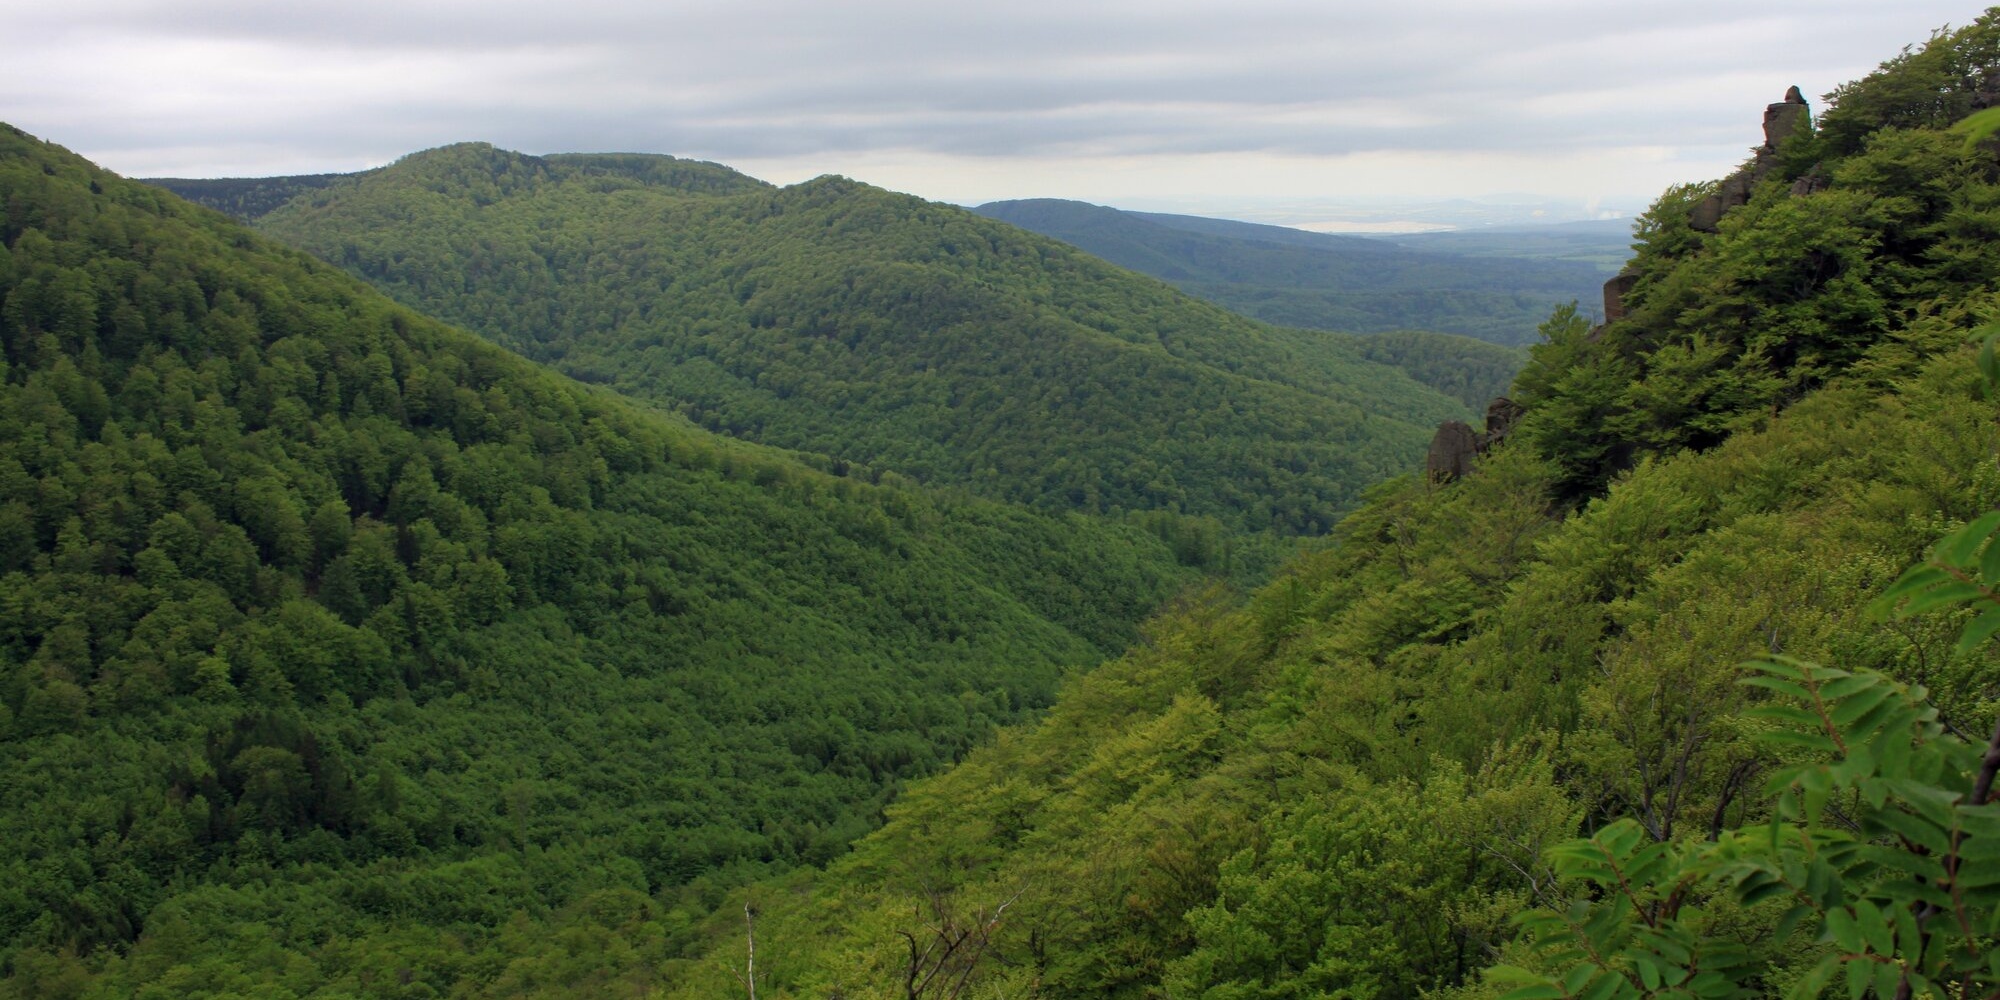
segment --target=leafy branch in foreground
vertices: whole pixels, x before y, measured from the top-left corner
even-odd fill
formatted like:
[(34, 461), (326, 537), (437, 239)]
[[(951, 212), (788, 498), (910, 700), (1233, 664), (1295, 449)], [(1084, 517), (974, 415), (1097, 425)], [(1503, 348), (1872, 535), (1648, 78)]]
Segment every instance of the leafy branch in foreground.
[[(1818, 997), (1838, 980), (1849, 998), (2000, 998), (2000, 807), (1992, 792), (2000, 764), (2000, 721), (1983, 749), (1947, 729), (1923, 686), (1902, 684), (1871, 670), (1849, 671), (1777, 655), (1744, 665), (1753, 673), (1742, 682), (1780, 696), (1748, 713), (1772, 726), (1760, 738), (1786, 765), (1769, 780), (1770, 823), (1727, 833), (1711, 843), (1654, 842), (1629, 818), (1549, 852), (1560, 876), (1584, 891), (1564, 909), (1526, 913), (1518, 920), (1537, 971), (1510, 965), (1488, 970), (1489, 981), (1513, 987), (1504, 1000), (1605, 1000), (1628, 997), (1728, 998), (1779, 990), (1793, 997)], [(1979, 611), (1961, 631), (1958, 650), (1969, 653), (2000, 630), (2000, 515), (1995, 510), (1946, 536), (1869, 606), (1875, 616), (1893, 619), (1966, 606)], [(1791, 942), (1803, 928), (1818, 959), (1793, 983), (1766, 982), (1735, 924), (1717, 917), (1733, 908), (1769, 922), (1773, 942)], [(1990, 385), (2000, 385), (1999, 330), (1981, 330), (1978, 367)]]

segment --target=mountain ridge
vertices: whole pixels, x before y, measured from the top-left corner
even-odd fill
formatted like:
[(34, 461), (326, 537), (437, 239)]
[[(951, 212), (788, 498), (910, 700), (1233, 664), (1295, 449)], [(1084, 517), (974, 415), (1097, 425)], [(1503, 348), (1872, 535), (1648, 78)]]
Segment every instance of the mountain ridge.
[(463, 146), (419, 153), (409, 164), (310, 192), (260, 219), (259, 227), (370, 279), (400, 300), (446, 317), (583, 378), (671, 407), (716, 430), (874, 466), (1002, 499), (1088, 511), (1156, 510), (1221, 519), (1237, 530), (1318, 533), (1357, 496), (1361, 484), (1409, 464), (1434, 423), (1464, 413), (1464, 406), (1357, 352), (1251, 323), (965, 211), (835, 177), (696, 198), (631, 186), (605, 191)]
[(1279, 325), (1359, 334), (1414, 329), (1471, 336), (1510, 346), (1530, 342), (1534, 329), (1558, 304), (1589, 296), (1603, 278), (1590, 266), (1565, 262), (1453, 256), (1412, 251), (1381, 240), (1294, 231), (1248, 223), (1131, 212), (1057, 198), (983, 204), (974, 211), (1065, 241), (1120, 265), (1165, 280), (1186, 292), (1251, 317)]

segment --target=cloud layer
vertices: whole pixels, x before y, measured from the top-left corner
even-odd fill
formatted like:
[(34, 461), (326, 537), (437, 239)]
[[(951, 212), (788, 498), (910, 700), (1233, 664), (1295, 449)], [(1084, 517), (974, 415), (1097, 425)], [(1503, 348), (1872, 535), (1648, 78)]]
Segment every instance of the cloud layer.
[(0, 115), (128, 174), (213, 175), (355, 169), (419, 148), (474, 137), (529, 151), (628, 149), (691, 155), (774, 172), (777, 180), (863, 166), (895, 175), (884, 182), (945, 199), (1085, 192), (1003, 189), (1024, 180), (1119, 175), (1156, 197), (1209, 176), (1241, 196), (1246, 172), (1279, 197), (1372, 180), (1383, 195), (1442, 181), (1467, 194), (1509, 190), (1561, 193), (1587, 163), (1600, 194), (1649, 195), (1665, 178), (1710, 176), (1754, 143), (1759, 109), (1794, 83), (1817, 95), (1979, 8), (1930, 0), (1779, 0), (1628, 5), (1560, 0), (1362, 2), (1021, 0), (980, 6), (900, 0), (668, 0), (318, 2), (78, 0), (10, 12), (10, 57), (0, 69)]

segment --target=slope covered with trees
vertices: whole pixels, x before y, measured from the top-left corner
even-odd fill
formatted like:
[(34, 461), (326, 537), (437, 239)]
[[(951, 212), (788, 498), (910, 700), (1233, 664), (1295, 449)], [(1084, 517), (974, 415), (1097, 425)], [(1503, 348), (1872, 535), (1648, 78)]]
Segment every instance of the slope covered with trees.
[(1191, 601), (1152, 624), (1141, 647), (1068, 685), (1045, 721), (1012, 731), (898, 801), (887, 825), (830, 868), (750, 889), (711, 918), (709, 950), (669, 969), (681, 996), (720, 995), (744, 956), (743, 902), (755, 905), (760, 996), (972, 996), (1240, 998), (1822, 995), (1987, 997), (2000, 981), (1995, 722), (2000, 712), (1999, 596), (2000, 362), (1994, 362), (2000, 151), (1951, 127), (1992, 102), (2000, 63), (2000, 9), (1839, 90), (1815, 131), (1780, 150), (1781, 165), (1710, 234), (1688, 225), (1699, 187), (1668, 192), (1642, 222), (1635, 307), (1625, 320), (1594, 331), (1566, 309), (1550, 319), (1517, 394), (1530, 408), (1515, 432), (1454, 483), (1388, 483), (1336, 530), (1334, 547), (1303, 559), (1245, 603)]
[(1465, 414), (1461, 404), (1353, 351), (1327, 350), (1183, 296), (1063, 245), (956, 209), (830, 177), (779, 190), (712, 167), (694, 184), (684, 162), (664, 157), (532, 157), (474, 144), (417, 153), (389, 167), (313, 190), (259, 219), (260, 228), (361, 275), (403, 302), (464, 325), (579, 378), (674, 408), (714, 430), (1046, 508), (1172, 512), (1218, 519), (1235, 530), (1320, 533), (1373, 482), (1409, 465), (1438, 421)]
[(870, 482), (825, 462), (729, 440), (556, 374), (390, 301), (352, 277), (155, 188), (126, 181), (13, 129), (0, 128), (0, 875), (0, 996), (436, 996), (457, 979), (492, 983), (514, 942), (546, 938), (550, 914), (834, 856), (872, 824), (896, 781), (939, 768), (992, 729), (1047, 704), (1062, 673), (1126, 645), (1140, 617), (1192, 578), (1166, 543), (1137, 527)]
[(1190, 294), (1262, 321), (1285, 326), (1354, 333), (1417, 329), (1459, 334), (1513, 347), (1531, 342), (1538, 323), (1558, 304), (1575, 300), (1593, 301), (1605, 275), (1589, 264), (1555, 260), (1413, 251), (1382, 241), (1299, 232), (1240, 223), (1199, 226), (1201, 220), (1130, 212), (1074, 201), (1038, 199), (985, 204), (977, 212), (1066, 242), (1119, 265), (1160, 278)]

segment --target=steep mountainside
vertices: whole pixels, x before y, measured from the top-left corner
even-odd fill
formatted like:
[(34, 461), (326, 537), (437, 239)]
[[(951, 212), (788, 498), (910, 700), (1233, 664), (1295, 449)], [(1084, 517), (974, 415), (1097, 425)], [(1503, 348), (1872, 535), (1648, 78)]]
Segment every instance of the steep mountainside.
[[(1979, 755), (2000, 711), (2000, 659), (1992, 642), (1954, 643), (1976, 611), (1889, 618), (1867, 604), (1920, 558), (1975, 565), (1922, 600), (1977, 599), (1988, 608), (1970, 638), (1992, 632), (2000, 540), (1926, 551), (1941, 534), (2000, 507), (2000, 364), (1978, 359), (1966, 336), (2000, 316), (2000, 147), (1948, 129), (2000, 97), (2000, 9), (1840, 90), (1819, 126), (1760, 157), (1761, 179), (1709, 230), (1691, 213), (1717, 186), (1669, 190), (1642, 221), (1627, 316), (1598, 330), (1566, 311), (1551, 320), (1517, 389), (1528, 415), (1462, 479), (1389, 484), (1337, 529), (1335, 547), (1304, 559), (1242, 606), (1193, 600), (1151, 625), (1140, 648), (1067, 686), (1047, 720), (1003, 737), (897, 802), (886, 826), (839, 863), (736, 895), (710, 920), (710, 950), (667, 971), (682, 997), (721, 995), (744, 954), (743, 904), (754, 904), (762, 996), (943, 997), (960, 981), (991, 996), (1241, 998), (1574, 996), (1707, 997), (1870, 995), (1987, 996), (2000, 980), (2000, 906), (1989, 886), (2000, 802), (1985, 800), (2000, 753)], [(1912, 689), (1847, 677), (1809, 691), (1742, 662), (1778, 654), (1890, 675)], [(1873, 778), (1912, 759), (1914, 742), (1960, 740), (1959, 771), (1906, 781)], [(1801, 843), (1810, 824), (1833, 846), (1773, 873), (1749, 868), (1745, 856)], [(1934, 987), (1895, 955), (1946, 953), (1972, 971)], [(1931, 704), (1923, 725), (1871, 730), (1907, 700)], [(1716, 859), (1681, 883), (1653, 883), (1661, 867), (1689, 856)], [(1534, 946), (1530, 937), (1610, 940), (1611, 950)], [(1843, 895), (1848, 876), (1873, 880), (1889, 903)]]
[(583, 379), (676, 408), (711, 429), (1043, 507), (1099, 512), (1154, 510), (1217, 518), (1236, 530), (1321, 532), (1373, 482), (1410, 464), (1436, 422), (1465, 412), (1462, 405), (1348, 349), (1322, 347), (1205, 305), (1063, 245), (959, 210), (829, 177), (784, 189), (693, 186), (652, 165), (670, 158), (623, 157), (617, 169), (578, 171), (575, 164), (608, 158), (533, 157), (470, 144), (417, 153), (390, 167), (312, 191), (260, 219), (262, 229), (364, 276), (400, 300), (462, 324)]
[[(936, 769), (991, 730), (1048, 703), (1059, 675), (1127, 644), (1141, 615), (1191, 580), (1165, 543), (1131, 526), (880, 485), (723, 437), (572, 381), (391, 302), (357, 280), (158, 189), (126, 181), (12, 129), (0, 128), (0, 916), (0, 996), (69, 997), (96, 975), (101, 996), (438, 995), (454, 981), (505, 978), (488, 960), (543, 934), (552, 913), (834, 856), (870, 825), (898, 779)], [(457, 955), (449, 971), (427, 965), (426, 948)]]
[(1571, 262), (1414, 252), (1373, 240), (1297, 232), (1220, 220), (1199, 227), (1188, 217), (1134, 213), (1073, 201), (1041, 199), (990, 203), (975, 211), (1064, 241), (1117, 264), (1167, 281), (1184, 291), (1256, 319), (1287, 326), (1354, 333), (1420, 329), (1466, 335), (1505, 345), (1531, 342), (1536, 326), (1556, 305), (1578, 299), (1592, 302), (1603, 275), (1589, 265)]

